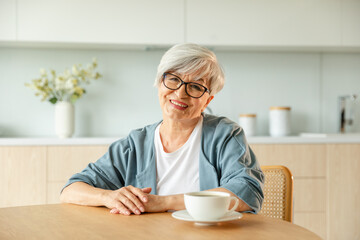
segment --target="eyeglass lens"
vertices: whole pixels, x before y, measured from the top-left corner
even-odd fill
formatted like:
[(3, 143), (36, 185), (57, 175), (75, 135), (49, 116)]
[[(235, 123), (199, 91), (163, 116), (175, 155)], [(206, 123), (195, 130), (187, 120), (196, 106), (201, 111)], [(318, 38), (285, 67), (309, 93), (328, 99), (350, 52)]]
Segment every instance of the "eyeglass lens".
[(181, 87), (182, 84), (185, 84), (186, 89), (186, 93), (192, 97), (198, 98), (202, 96), (206, 91), (206, 88), (200, 84), (195, 83), (191, 82), (184, 82), (178, 77), (174, 75), (167, 73), (165, 74), (164, 75), (164, 85), (168, 88), (172, 90), (175, 90)]

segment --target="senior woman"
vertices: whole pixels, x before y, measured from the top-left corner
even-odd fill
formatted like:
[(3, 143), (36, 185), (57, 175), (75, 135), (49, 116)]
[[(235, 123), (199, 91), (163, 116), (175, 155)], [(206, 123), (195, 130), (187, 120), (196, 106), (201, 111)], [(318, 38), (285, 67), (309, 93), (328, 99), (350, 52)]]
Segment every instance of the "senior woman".
[(237, 197), (240, 201), (237, 211), (259, 212), (263, 199), (262, 188), (264, 177), (255, 156), (246, 141), (243, 130), (235, 123), (224, 117), (217, 117), (203, 113), (208, 104), (214, 99), (214, 95), (222, 89), (224, 84), (224, 75), (214, 53), (207, 49), (195, 44), (180, 44), (172, 47), (164, 54), (159, 65), (155, 82), (157, 89), (163, 119), (159, 122), (133, 131), (125, 138), (114, 142), (109, 148), (108, 152), (95, 163), (90, 163), (83, 171), (72, 176), (64, 187), (60, 197), (63, 202), (94, 206), (105, 206), (111, 209), (111, 213), (120, 213), (125, 215), (138, 214), (145, 212), (160, 212), (170, 210), (180, 210), (185, 208), (183, 194), (187, 192), (210, 190), (225, 192)]

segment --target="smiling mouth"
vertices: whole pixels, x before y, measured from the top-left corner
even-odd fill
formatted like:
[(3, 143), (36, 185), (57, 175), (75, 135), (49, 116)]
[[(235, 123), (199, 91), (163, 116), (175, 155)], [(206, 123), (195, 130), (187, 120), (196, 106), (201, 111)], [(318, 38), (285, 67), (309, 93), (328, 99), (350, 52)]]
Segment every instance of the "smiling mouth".
[(188, 107), (188, 105), (185, 105), (180, 103), (173, 100), (170, 100), (171, 103), (177, 106), (184, 108)]

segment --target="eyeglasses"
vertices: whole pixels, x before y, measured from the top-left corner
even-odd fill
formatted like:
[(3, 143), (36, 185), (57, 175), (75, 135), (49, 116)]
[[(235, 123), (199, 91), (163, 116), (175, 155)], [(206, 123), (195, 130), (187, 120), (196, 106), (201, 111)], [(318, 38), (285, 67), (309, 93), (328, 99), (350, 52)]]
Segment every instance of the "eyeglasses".
[(163, 83), (165, 87), (172, 90), (176, 90), (178, 89), (183, 85), (185, 85), (185, 90), (186, 94), (193, 98), (198, 98), (202, 97), (205, 92), (208, 92), (210, 95), (210, 91), (204, 86), (200, 84), (193, 82), (184, 82), (182, 79), (175, 75), (170, 73), (164, 73), (163, 76)]

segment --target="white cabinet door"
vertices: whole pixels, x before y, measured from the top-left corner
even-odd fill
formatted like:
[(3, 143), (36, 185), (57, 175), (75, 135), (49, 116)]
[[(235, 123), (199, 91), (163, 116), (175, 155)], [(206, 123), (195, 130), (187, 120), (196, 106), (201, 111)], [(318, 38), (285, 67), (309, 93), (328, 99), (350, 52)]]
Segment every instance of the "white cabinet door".
[(3, 40), (5, 41), (16, 40), (16, 0), (0, 0), (0, 41)]
[(18, 39), (22, 41), (56, 42), (107, 43), (136, 44), (171, 44), (184, 41), (184, 4), (183, 0), (111, 0), (101, 1), (103, 0), (34, 0), (30, 1), (26, 0), (18, 0)]
[(186, 10), (186, 41), (193, 42), (209, 45), (274, 46), (339, 46), (341, 43), (341, 0), (271, 0), (224, 0), (220, 1), (216, 0), (193, 0), (187, 1)]
[(359, 47), (360, 45), (360, 1), (358, 0), (343, 0), (342, 14), (343, 24), (343, 45), (346, 46), (355, 46)]

